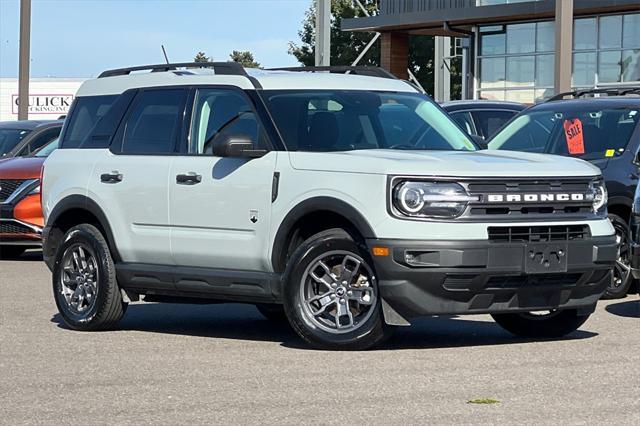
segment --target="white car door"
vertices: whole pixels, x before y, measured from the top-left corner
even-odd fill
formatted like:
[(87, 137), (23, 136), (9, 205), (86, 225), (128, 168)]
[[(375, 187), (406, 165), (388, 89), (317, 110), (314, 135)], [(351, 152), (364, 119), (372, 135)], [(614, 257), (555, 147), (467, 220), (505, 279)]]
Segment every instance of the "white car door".
[(272, 186), (278, 155), (274, 150), (259, 158), (220, 157), (215, 155), (216, 147), (229, 136), (241, 136), (252, 141), (256, 149), (266, 148), (265, 134), (248, 96), (240, 90), (224, 88), (200, 88), (195, 94), (191, 121), (188, 154), (176, 156), (170, 166), (169, 203), (171, 234), (171, 248), (175, 264), (179, 266), (217, 268), (248, 271), (268, 271), (271, 265), (268, 258), (272, 195)]
[(99, 203), (109, 220), (119, 253), (123, 262), (169, 265), (174, 261), (171, 256), (168, 202), (168, 183), (170, 166), (182, 128), (182, 120), (187, 94), (186, 89), (154, 89), (139, 91), (117, 134), (110, 150), (101, 150), (95, 165), (89, 185), (90, 197), (99, 199)]

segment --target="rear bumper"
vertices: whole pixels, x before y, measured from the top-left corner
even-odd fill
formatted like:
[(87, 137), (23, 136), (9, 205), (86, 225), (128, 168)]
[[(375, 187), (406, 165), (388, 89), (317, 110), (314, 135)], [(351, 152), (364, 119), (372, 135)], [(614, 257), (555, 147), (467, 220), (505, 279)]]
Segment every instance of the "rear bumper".
[[(549, 244), (548, 250), (544, 244), (532, 245), (525, 243), (501, 243), (486, 241), (453, 241), (367, 240), (368, 247), (381, 246), (390, 248), (390, 256), (373, 258), (387, 323), (400, 325), (410, 318), (427, 315), (501, 313), (563, 308), (588, 309), (596, 304), (610, 280), (611, 272), (617, 253), (616, 239), (613, 235), (609, 237), (600, 237)], [(560, 248), (567, 258), (544, 269), (545, 256), (553, 255)], [(542, 253), (542, 266), (532, 266), (533, 261), (528, 261), (527, 256), (535, 249)]]

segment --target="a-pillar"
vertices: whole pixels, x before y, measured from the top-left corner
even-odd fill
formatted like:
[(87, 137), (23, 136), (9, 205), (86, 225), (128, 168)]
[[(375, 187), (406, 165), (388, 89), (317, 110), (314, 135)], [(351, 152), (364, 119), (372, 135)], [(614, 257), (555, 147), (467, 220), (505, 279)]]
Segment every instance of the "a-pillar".
[(404, 79), (408, 79), (408, 71), (407, 73), (409, 62), (408, 58), (409, 50), (409, 37), (407, 33), (391, 32), (381, 34), (381, 66), (399, 78)]

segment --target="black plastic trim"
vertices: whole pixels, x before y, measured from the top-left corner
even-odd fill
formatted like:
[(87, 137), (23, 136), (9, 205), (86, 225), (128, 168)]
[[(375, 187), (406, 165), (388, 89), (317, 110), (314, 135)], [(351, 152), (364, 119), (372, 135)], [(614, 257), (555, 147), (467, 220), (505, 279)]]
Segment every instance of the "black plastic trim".
[(132, 72), (139, 71), (161, 72), (174, 71), (180, 68), (213, 68), (216, 75), (230, 75), (247, 76), (246, 71), (242, 65), (236, 62), (230, 62), (198, 62), (176, 63), (163, 64), (147, 65), (130, 67), (108, 70), (101, 73), (97, 78), (102, 78), (128, 75)]

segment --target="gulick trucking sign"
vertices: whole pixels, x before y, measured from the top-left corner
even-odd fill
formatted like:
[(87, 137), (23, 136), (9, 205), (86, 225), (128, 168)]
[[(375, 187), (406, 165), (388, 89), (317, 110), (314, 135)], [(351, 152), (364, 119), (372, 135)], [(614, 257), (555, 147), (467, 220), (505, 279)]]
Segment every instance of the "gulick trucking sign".
[[(69, 110), (74, 98), (74, 94), (34, 94), (29, 96), (29, 114), (48, 114), (59, 115), (66, 114)], [(19, 99), (17, 94), (12, 94), (12, 114), (18, 114), (19, 104)]]

